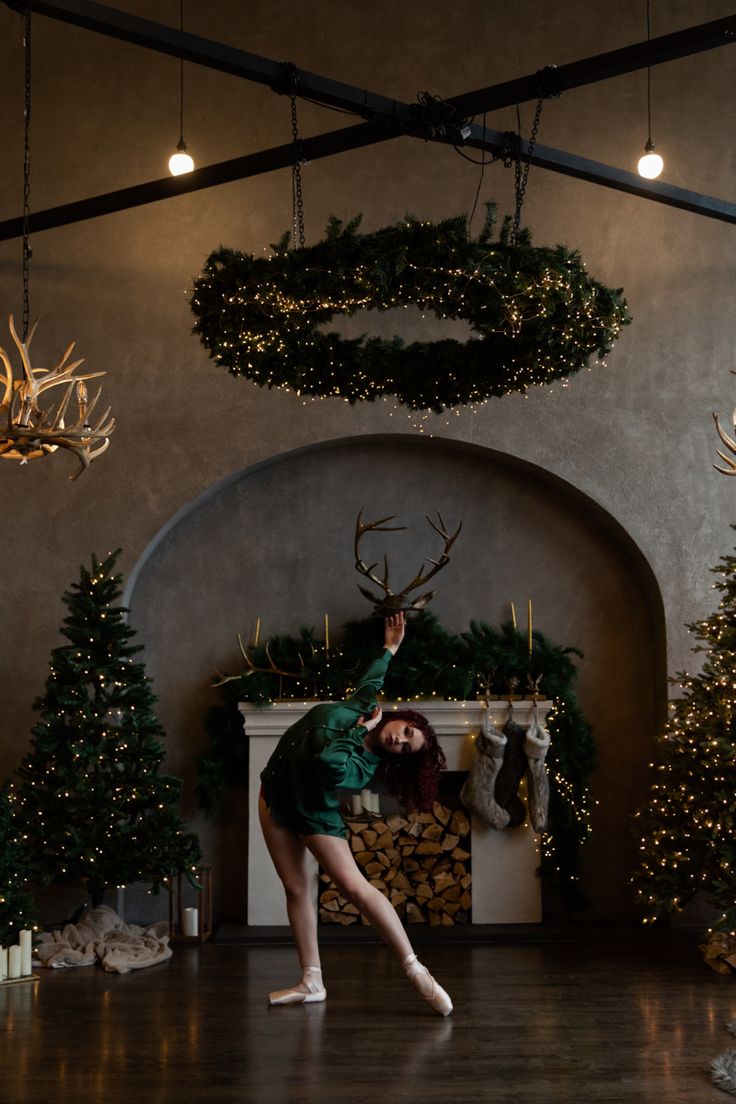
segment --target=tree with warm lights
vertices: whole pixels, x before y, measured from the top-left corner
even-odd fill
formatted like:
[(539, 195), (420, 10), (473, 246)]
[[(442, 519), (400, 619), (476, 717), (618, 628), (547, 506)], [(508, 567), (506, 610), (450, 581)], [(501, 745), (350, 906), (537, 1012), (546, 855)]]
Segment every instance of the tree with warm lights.
[(178, 871), (191, 875), (201, 855), (197, 837), (186, 829), (180, 814), (181, 780), (159, 773), (165, 753), (160, 740), (165, 733), (152, 707), (156, 701), (143, 665), (131, 659), (143, 647), (129, 643), (135, 632), (127, 625), (125, 608), (115, 604), (120, 595), (121, 577), (112, 573), (118, 552), (99, 563), (93, 555), (91, 572), (81, 567), (80, 578), (62, 598), (69, 611), (61, 631), (69, 643), (53, 651), (45, 692), (34, 704), (42, 719), (33, 726), (32, 749), (17, 772), (20, 780), (15, 788), (16, 822), (23, 825), (34, 877), (41, 883), (84, 884), (94, 906), (100, 903), (107, 886), (136, 881), (150, 882), (156, 892), (166, 877)]
[(727, 556), (712, 570), (722, 578), (713, 586), (722, 593), (719, 609), (712, 617), (688, 626), (700, 642), (693, 651), (707, 653), (701, 672), (693, 677), (681, 672), (673, 682), (684, 690), (683, 696), (671, 702), (668, 722), (658, 741), (660, 755), (648, 802), (636, 815), (636, 831), (640, 839), (641, 861), (632, 879), (645, 923), (652, 923), (684, 908), (697, 892), (704, 891), (721, 911), (714, 925), (718, 931), (736, 927), (736, 800), (734, 796), (734, 766), (736, 762), (736, 556)]
[(0, 790), (0, 945), (5, 946), (18, 942), (19, 930), (32, 927), (33, 901), (25, 887), (28, 875), (28, 861), (27, 850), (22, 831), (14, 814), (14, 802), (7, 782)]

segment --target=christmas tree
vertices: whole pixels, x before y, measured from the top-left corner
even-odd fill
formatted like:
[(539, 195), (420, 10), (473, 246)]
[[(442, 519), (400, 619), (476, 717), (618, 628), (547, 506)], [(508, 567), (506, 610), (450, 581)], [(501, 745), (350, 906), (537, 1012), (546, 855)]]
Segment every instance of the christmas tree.
[(29, 872), (26, 842), (14, 814), (14, 798), (10, 791), (10, 786), (7, 782), (0, 790), (0, 945), (7, 946), (18, 941), (19, 930), (32, 928), (33, 904), (31, 896), (24, 888)]
[(708, 619), (688, 626), (700, 642), (693, 650), (707, 653), (700, 675), (691, 676), (681, 672), (671, 682), (683, 688), (683, 696), (671, 702), (669, 719), (658, 741), (659, 755), (648, 804), (636, 814), (636, 831), (640, 839), (641, 862), (631, 879), (647, 924), (685, 907), (698, 891), (704, 891), (721, 910), (714, 926), (719, 931), (736, 926), (736, 839), (734, 835), (736, 807), (733, 788), (736, 753), (736, 556), (727, 556), (712, 571), (722, 578), (713, 586), (722, 593), (719, 611)]
[(137, 881), (151, 882), (155, 892), (170, 873), (185, 872), (191, 877), (201, 855), (196, 835), (186, 830), (179, 812), (181, 780), (161, 774), (163, 729), (152, 708), (156, 700), (142, 665), (131, 658), (143, 648), (129, 643), (135, 632), (127, 625), (125, 609), (114, 604), (120, 595), (121, 576), (112, 574), (118, 551), (101, 563), (93, 556), (91, 573), (82, 566), (79, 579), (62, 598), (69, 611), (61, 629), (69, 644), (54, 650), (44, 695), (33, 704), (43, 718), (33, 726), (32, 749), (18, 771), (17, 818), (24, 825), (34, 875), (42, 885), (50, 882), (86, 885), (93, 905), (101, 903), (105, 887)]

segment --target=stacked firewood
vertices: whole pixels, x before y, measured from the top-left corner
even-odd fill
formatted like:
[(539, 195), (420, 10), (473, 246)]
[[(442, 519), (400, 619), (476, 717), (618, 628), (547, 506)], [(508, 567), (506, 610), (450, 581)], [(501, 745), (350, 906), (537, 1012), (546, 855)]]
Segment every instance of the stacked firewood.
[[(350, 843), (356, 862), (370, 882), (384, 894), (407, 923), (428, 923), (434, 926), (447, 926), (470, 922), (471, 882), (469, 841), (470, 823), (467, 814), (435, 802), (431, 812), (417, 812), (370, 818), (365, 816), (346, 817)], [(323, 922), (350, 925), (362, 919), (356, 906), (343, 898), (327, 874), (321, 873), (320, 918)]]

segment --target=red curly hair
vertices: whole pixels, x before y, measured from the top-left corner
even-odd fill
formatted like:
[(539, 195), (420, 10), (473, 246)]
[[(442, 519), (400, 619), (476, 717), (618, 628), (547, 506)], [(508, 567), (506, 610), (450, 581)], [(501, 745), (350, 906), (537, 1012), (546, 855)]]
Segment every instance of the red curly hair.
[(441, 772), (446, 769), (446, 760), (433, 729), (426, 717), (415, 711), (407, 709), (386, 712), (376, 730), (378, 734), (387, 722), (399, 719), (420, 730), (425, 735), (425, 742), (421, 750), (413, 754), (400, 756), (385, 755), (377, 771), (376, 777), (403, 807), (409, 810), (427, 810), (431, 808), (438, 792)]

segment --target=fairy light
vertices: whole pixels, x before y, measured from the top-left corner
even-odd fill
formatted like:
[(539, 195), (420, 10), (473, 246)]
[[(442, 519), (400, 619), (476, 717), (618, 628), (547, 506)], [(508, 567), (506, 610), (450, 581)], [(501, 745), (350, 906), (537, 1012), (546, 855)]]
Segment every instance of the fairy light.
[[(586, 367), (594, 352), (602, 360), (630, 318), (622, 296), (591, 279), (579, 258), (562, 247), (519, 251), (503, 240), (491, 248), (488, 233), (468, 242), (464, 217), (439, 223), (409, 221), (360, 237), (336, 221), (329, 227), (327, 240), (294, 256), (282, 242), (270, 259), (220, 249), (210, 256), (202, 276), (196, 281), (191, 306), (198, 320), (194, 328), (218, 364), (265, 387), (292, 390), (299, 396), (340, 397), (351, 404), (393, 394), (410, 409), (437, 412), (544, 385)], [(337, 313), (349, 316), (366, 309), (390, 310), (412, 304), (439, 318), (466, 318), (475, 332), (470, 343), (443, 340), (439, 356), (426, 341), (404, 346), (398, 339), (342, 339), (337, 333), (317, 330)], [(371, 260), (355, 264), (359, 251)]]
[[(90, 886), (114, 885), (122, 879), (161, 882), (160, 870), (184, 870), (200, 854), (195, 835), (184, 830), (178, 810), (181, 782), (158, 774), (165, 754), (158, 738), (164, 734), (151, 708), (152, 699), (142, 665), (130, 665), (128, 639), (135, 634), (127, 625), (124, 610), (113, 603), (120, 593), (122, 577), (111, 572), (117, 553), (110, 553), (102, 564), (94, 560), (92, 573), (82, 570), (80, 581), (65, 598), (70, 610), (63, 631), (72, 643), (54, 651), (42, 707), (43, 720), (35, 726), (31, 752), (24, 761), (15, 817), (29, 828), (18, 839), (28, 847), (31, 865), (40, 861), (39, 871), (55, 878), (59, 872), (74, 878), (92, 878)], [(78, 636), (91, 639), (88, 647), (78, 645)]]

